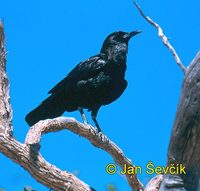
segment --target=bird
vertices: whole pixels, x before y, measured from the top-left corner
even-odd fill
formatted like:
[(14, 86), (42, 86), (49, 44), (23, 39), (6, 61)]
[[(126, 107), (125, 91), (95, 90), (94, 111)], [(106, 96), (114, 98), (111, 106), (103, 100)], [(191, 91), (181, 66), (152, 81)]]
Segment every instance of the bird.
[(131, 32), (116, 31), (107, 36), (103, 43), (100, 53), (87, 59), (87, 60), (80, 62), (72, 71), (68, 73), (68, 75), (51, 89), (51, 90), (47, 93), (51, 95), (45, 99), (40, 105), (31, 111), (26, 115), (25, 119), (29, 126), (36, 124), (40, 120), (50, 119), (61, 116), (65, 111), (70, 112), (75, 111), (79, 111), (82, 117), (84, 124), (89, 124), (84, 113), (84, 109), (88, 109), (88, 111), (91, 111), (91, 116), (94, 123), (97, 129), (97, 132), (101, 132), (101, 129), (97, 121), (97, 115), (99, 110), (101, 106), (107, 105), (113, 102), (119, 98), (122, 94), (126, 88), (128, 83), (125, 78), (127, 54), (128, 50), (128, 44), (130, 39), (141, 32), (140, 30), (136, 30)]

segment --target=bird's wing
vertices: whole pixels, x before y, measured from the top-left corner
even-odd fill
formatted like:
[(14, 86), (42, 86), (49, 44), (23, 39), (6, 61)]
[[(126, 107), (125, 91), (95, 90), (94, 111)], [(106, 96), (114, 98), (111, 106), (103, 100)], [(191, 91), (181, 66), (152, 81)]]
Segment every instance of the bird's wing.
[(67, 76), (51, 89), (48, 93), (55, 93), (60, 91), (61, 89), (66, 88), (71, 85), (75, 84), (79, 81), (82, 80), (86, 80), (93, 77), (94, 76), (98, 73), (102, 71), (106, 64), (105, 58), (105, 55), (103, 54), (98, 54), (98, 55), (91, 57), (88, 59), (78, 64)]

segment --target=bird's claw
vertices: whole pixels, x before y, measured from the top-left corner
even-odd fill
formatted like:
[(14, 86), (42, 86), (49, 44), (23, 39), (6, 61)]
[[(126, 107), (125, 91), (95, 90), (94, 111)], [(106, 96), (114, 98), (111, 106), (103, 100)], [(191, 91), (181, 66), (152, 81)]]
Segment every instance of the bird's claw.
[(90, 124), (86, 124), (89, 126), (89, 132), (92, 133), (92, 128), (93, 128)]
[(98, 131), (95, 131), (98, 133), (96, 134), (101, 140), (102, 142), (103, 140), (103, 133)]
[(88, 125), (88, 122), (85, 120), (83, 120), (84, 125)]

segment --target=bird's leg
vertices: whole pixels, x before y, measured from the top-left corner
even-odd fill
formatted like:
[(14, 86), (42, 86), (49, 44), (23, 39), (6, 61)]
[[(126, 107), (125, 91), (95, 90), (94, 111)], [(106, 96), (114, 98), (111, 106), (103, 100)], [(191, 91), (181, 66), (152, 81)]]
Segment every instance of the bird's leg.
[(98, 131), (98, 133), (102, 131), (101, 130), (96, 118), (97, 116), (97, 115), (99, 108), (97, 109), (92, 110), (91, 114), (92, 118), (92, 120), (93, 120)]
[(88, 124), (86, 117), (83, 111), (83, 108), (82, 107), (78, 107), (78, 109), (82, 117), (84, 124)]
[(97, 118), (92, 116), (92, 118), (94, 122), (96, 127), (97, 127), (98, 133), (102, 131), (101, 130), (99, 125), (96, 119)]

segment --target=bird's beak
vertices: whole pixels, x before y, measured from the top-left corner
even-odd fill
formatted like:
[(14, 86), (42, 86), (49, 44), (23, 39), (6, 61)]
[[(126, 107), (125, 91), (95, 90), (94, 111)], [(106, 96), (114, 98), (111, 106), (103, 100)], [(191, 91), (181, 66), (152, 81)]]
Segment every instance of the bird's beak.
[(124, 38), (128, 40), (129, 40), (134, 36), (142, 32), (141, 30), (135, 30), (137, 31), (133, 31), (124, 35)]

